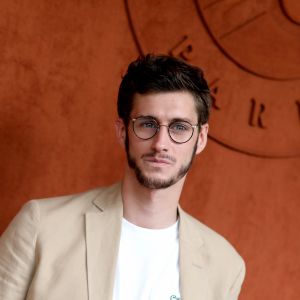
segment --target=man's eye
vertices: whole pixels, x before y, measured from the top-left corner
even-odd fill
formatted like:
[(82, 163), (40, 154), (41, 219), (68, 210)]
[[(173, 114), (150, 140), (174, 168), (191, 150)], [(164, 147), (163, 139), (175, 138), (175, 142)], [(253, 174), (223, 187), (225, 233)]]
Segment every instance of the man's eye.
[(145, 128), (155, 128), (157, 127), (155, 122), (151, 121), (145, 121), (141, 123), (140, 126), (140, 127)]
[(170, 128), (171, 130), (180, 131), (185, 131), (189, 130), (189, 126), (187, 124), (181, 123), (175, 123), (171, 125)]

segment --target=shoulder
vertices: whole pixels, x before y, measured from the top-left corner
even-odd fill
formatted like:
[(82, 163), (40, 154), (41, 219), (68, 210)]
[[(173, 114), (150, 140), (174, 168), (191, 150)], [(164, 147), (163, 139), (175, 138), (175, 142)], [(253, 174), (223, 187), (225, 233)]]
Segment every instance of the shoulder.
[(180, 208), (180, 221), (184, 223), (185, 231), (188, 231), (188, 235), (190, 239), (198, 242), (201, 246), (205, 248), (206, 258), (211, 267), (215, 265), (222, 269), (226, 269), (230, 265), (234, 269), (241, 270), (245, 269), (245, 265), (244, 261), (235, 248), (231, 244), (231, 243), (218, 233), (184, 211)]
[(93, 202), (97, 200), (105, 198), (105, 195), (111, 191), (117, 190), (119, 183), (118, 183), (111, 186), (94, 188), (80, 193), (45, 198), (35, 199), (31, 200), (24, 204), (22, 208), (14, 218), (7, 229), (4, 233), (3, 236), (15, 231), (16, 229), (24, 231), (25, 230), (32, 232), (34, 231), (36, 235), (44, 225), (50, 225), (54, 227), (58, 226), (61, 224), (65, 224), (69, 222), (78, 220), (78, 217), (82, 217), (88, 211), (94, 208)]
[(64, 215), (64, 212), (68, 212), (68, 216), (73, 215), (80, 214), (84, 213), (93, 207), (93, 203), (98, 201), (100, 199), (105, 201), (106, 195), (113, 191), (118, 190), (119, 182), (110, 186), (104, 187), (99, 187), (92, 189), (79, 193), (72, 194), (46, 198), (40, 199), (35, 199), (28, 202), (25, 206), (34, 206), (38, 207), (39, 213), (42, 217), (48, 217), (52, 215)]
[[(100, 211), (93, 203), (95, 200), (106, 199), (107, 195), (116, 189), (116, 185), (106, 188), (98, 188), (76, 194), (40, 199), (32, 200), (26, 203), (12, 221), (0, 239), (0, 298), (10, 295), (10, 299), (23, 299), (27, 293), (34, 271), (39, 268), (43, 269), (43, 276), (51, 276), (55, 260), (68, 260), (74, 263), (74, 257), (76, 257), (76, 263), (84, 266), (84, 260), (85, 242), (84, 225), (85, 213), (88, 211)], [(68, 256), (63, 254), (68, 252)]]
[(234, 247), (222, 236), (207, 226), (180, 209), (180, 240), (186, 245), (189, 252), (185, 252), (185, 255), (192, 255), (196, 261), (200, 261), (206, 271), (206, 277), (210, 283), (212, 289), (220, 300), (225, 294), (227, 299), (237, 299), (244, 279), (246, 270), (244, 261)]

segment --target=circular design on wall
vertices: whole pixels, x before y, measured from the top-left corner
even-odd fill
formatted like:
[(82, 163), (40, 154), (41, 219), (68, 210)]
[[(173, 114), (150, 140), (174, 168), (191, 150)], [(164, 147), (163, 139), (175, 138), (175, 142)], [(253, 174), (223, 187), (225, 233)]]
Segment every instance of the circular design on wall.
[(268, 0), (262, 1), (238, 0), (173, 0), (171, 5), (165, 1), (125, 0), (126, 11), (135, 42), (140, 53), (165, 53), (177, 56), (203, 69), (210, 86), (213, 102), (210, 132), (210, 138), (226, 147), (249, 155), (272, 158), (296, 157), (300, 155), (300, 44), (299, 5), (290, 0)]
[[(219, 46), (226, 56), (239, 66), (249, 72), (259, 76), (276, 80), (287, 80), (300, 79), (300, 45), (299, 41), (300, 33), (300, 27), (297, 21), (300, 17), (294, 13), (294, 9), (297, 8), (299, 2), (284, 0), (279, 1), (281, 5), (277, 8), (273, 4), (274, 1), (212, 1), (208, 4), (202, 4), (206, 2), (198, 0), (196, 2), (197, 9), (207, 29), (215, 43)], [(288, 31), (282, 29), (284, 22), (286, 27), (290, 27)], [(279, 19), (280, 13), (283, 17)], [(276, 19), (272, 23), (272, 18)]]
[(297, 2), (293, 0), (280, 0), (280, 2), (281, 8), (284, 14), (289, 20), (297, 25), (300, 25), (300, 3), (298, 0)]

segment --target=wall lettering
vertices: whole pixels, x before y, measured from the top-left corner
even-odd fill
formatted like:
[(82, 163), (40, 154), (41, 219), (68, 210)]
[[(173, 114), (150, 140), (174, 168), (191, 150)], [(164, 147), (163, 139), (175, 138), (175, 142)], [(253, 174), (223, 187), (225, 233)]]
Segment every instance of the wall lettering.
[(221, 79), (217, 78), (210, 83), (209, 82), (210, 93), (211, 91), (212, 106), (214, 109), (219, 110), (221, 109), (217, 100), (217, 96), (219, 89), (219, 87), (217, 83)]
[(263, 113), (264, 113), (266, 109), (264, 104), (262, 103), (257, 103), (255, 99), (253, 98), (249, 101), (251, 101), (250, 113), (249, 118), (249, 125), (254, 127), (258, 127), (262, 129), (265, 129), (266, 127), (263, 122)]
[(190, 61), (192, 59), (192, 55), (193, 49), (192, 43), (190, 39), (187, 35), (184, 35), (180, 41), (169, 51), (169, 54), (175, 57), (179, 57), (186, 61)]

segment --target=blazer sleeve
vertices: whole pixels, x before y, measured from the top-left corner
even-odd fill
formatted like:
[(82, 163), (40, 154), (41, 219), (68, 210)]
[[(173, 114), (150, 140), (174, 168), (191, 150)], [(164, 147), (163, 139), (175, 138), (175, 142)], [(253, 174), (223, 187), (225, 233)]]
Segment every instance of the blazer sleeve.
[(234, 281), (234, 282), (229, 291), (228, 298), (227, 296), (226, 300), (237, 300), (239, 296), (242, 284), (244, 280), (245, 276), (245, 264), (243, 260), (241, 266), (241, 267), (239, 270), (239, 272)]
[(35, 262), (35, 248), (37, 236), (37, 229), (39, 221), (39, 214), (38, 205), (36, 201), (31, 201), (26, 204), (16, 216), (3, 234), (0, 239), (0, 300), (22, 300), (26, 299), (26, 295), (32, 278)]

